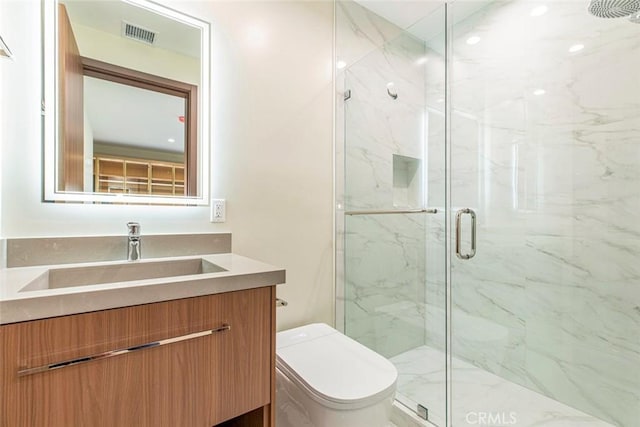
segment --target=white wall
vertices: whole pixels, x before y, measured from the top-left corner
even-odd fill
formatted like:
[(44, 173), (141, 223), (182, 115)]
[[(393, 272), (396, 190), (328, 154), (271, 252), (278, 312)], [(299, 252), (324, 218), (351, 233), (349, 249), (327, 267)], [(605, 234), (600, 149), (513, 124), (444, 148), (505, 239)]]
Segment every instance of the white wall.
[(279, 329), (316, 320), (333, 323), (332, 138), (332, 31), (333, 7), (330, 2), (285, 1), (253, 2), (187, 2), (165, 0), (161, 3), (213, 22), (213, 107), (211, 187), (213, 196), (227, 198), (227, 223), (210, 224), (208, 207), (183, 207), (121, 206), (41, 203), (41, 191), (40, 82), (40, 18), (39, 1), (0, 0), (3, 36), (10, 41), (17, 60), (2, 66), (2, 95), (0, 105), (6, 113), (2, 123), (1, 217), (2, 237), (115, 234), (124, 234), (126, 221), (141, 221), (143, 233), (207, 232), (232, 231), (234, 252), (287, 268), (287, 284), (277, 290), (291, 305), (278, 311)]

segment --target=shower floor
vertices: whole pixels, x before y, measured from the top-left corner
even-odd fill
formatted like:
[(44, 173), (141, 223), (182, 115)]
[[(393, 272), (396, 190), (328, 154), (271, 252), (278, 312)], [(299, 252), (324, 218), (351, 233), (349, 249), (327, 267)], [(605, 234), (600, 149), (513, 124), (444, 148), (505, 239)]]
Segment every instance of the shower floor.
[[(500, 417), (500, 421), (484, 425), (545, 426), (572, 427), (614, 427), (612, 425), (491, 373), (461, 360), (453, 358), (452, 390), (453, 394), (452, 425), (456, 427), (472, 425), (480, 425), (478, 416)], [(429, 421), (439, 426), (444, 426), (445, 398), (444, 394), (445, 370), (445, 356), (442, 351), (426, 346), (421, 346), (396, 356), (390, 359), (399, 371), (397, 400), (414, 411), (419, 403), (429, 409)]]

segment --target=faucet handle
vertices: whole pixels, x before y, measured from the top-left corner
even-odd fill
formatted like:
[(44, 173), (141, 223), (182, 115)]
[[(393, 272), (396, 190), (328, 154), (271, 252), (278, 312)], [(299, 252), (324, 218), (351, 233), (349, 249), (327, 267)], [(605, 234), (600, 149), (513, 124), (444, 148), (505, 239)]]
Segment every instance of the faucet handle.
[(140, 224), (137, 222), (128, 222), (127, 225), (129, 232), (129, 236), (139, 236), (140, 234)]

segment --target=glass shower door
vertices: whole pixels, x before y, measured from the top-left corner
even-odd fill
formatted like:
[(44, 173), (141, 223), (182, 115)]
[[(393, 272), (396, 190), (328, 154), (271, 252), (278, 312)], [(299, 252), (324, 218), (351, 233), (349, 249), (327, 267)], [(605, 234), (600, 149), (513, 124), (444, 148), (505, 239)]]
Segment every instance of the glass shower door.
[[(389, 359), (398, 369), (399, 375), (396, 399), (421, 417), (441, 426), (445, 426), (446, 402), (445, 302), (444, 161), (445, 122), (444, 107), (444, 68), (443, 45), (438, 50), (410, 32), (402, 31), (397, 36), (344, 69), (344, 171), (343, 222), (344, 332)], [(444, 29), (444, 7), (440, 7), (440, 30)]]
[[(549, 423), (566, 427), (607, 426), (635, 427), (640, 419), (640, 224), (637, 218), (640, 206), (640, 25), (629, 18), (605, 19), (593, 16), (587, 10), (588, 1), (456, 1), (448, 5), (449, 41), (450, 219), (451, 367), (451, 425), (531, 426)], [(473, 239), (478, 245), (473, 257)]]

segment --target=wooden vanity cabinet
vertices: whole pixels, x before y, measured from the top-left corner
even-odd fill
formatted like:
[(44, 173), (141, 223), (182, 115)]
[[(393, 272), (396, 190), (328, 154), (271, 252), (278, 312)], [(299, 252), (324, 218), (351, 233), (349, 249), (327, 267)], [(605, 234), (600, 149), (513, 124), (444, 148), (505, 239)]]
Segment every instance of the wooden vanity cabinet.
[[(275, 286), (253, 289), (18, 323), (0, 326), (0, 427), (209, 427), (221, 424), (239, 426), (274, 426), (275, 336)], [(228, 324), (230, 329), (163, 345), (153, 345), (110, 357), (20, 376), (19, 370), (40, 367), (120, 349), (130, 349), (167, 339), (219, 329)]]

